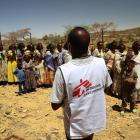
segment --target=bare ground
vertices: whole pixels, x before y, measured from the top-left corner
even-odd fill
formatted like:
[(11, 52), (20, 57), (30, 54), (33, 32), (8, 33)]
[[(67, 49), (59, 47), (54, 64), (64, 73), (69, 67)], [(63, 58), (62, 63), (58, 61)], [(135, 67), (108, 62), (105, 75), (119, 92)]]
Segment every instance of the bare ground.
[[(8, 139), (15, 140), (65, 140), (65, 137), (63, 125), (63, 117), (61, 109), (55, 112), (51, 110), (50, 103), (50, 99), (51, 89), (38, 89), (37, 92), (20, 96), (16, 96), (15, 91), (17, 90), (17, 86), (7, 86), (5, 87), (0, 87), (0, 140), (10, 140)], [(140, 106), (138, 106), (139, 110), (135, 115), (127, 111), (124, 116), (120, 115), (120, 112), (116, 111), (119, 107), (121, 101), (113, 97), (106, 95), (107, 105), (107, 114), (108, 118), (107, 129), (100, 133), (95, 135), (94, 140), (140, 140)]]

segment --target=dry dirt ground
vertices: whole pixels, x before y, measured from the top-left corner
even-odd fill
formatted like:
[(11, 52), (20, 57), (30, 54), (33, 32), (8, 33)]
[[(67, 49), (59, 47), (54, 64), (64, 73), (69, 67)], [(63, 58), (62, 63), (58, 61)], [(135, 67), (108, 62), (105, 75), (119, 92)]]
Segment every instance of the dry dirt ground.
[[(63, 117), (61, 108), (55, 112), (51, 109), (50, 105), (50, 101), (51, 89), (37, 89), (37, 92), (20, 96), (16, 96), (15, 92), (18, 88), (15, 86), (7, 86), (5, 87), (0, 87), (0, 140), (10, 140), (8, 139), (15, 140), (65, 140), (64, 130), (63, 125)], [(107, 129), (100, 133), (95, 135), (94, 140), (140, 140), (140, 105), (138, 113), (134, 114), (127, 112), (123, 117), (119, 112), (114, 110), (118, 108), (118, 106), (122, 102), (114, 97), (106, 96), (107, 104), (107, 114), (108, 118)]]

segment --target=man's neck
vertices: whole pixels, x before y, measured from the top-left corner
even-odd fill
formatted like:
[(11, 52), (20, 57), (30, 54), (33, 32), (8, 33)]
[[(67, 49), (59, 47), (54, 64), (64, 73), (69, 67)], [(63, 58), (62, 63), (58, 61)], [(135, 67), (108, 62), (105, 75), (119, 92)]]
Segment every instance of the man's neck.
[(89, 57), (88, 53), (84, 53), (86, 54), (83, 54), (79, 56), (72, 56), (73, 59), (79, 58), (83, 59), (81, 58), (85, 58)]

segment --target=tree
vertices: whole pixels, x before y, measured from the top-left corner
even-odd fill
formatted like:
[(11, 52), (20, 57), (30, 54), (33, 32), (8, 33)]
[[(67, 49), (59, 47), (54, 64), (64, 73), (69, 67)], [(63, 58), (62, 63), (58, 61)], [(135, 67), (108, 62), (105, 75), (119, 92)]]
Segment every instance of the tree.
[(31, 34), (30, 31), (32, 29), (28, 28), (24, 28), (26, 29), (21, 29), (14, 32), (10, 32), (3, 35), (3, 37), (11, 43), (16, 43), (16, 42), (21, 40), (24, 41), (26, 37), (30, 35)]
[(21, 29), (17, 31), (18, 39), (23, 39), (27, 36), (30, 36), (31, 34), (30, 30), (32, 29), (28, 28), (24, 28), (26, 29)]
[(99, 33), (102, 31), (100, 30), (108, 31), (112, 30), (111, 31), (115, 28), (115, 26), (114, 22), (106, 22), (102, 23), (94, 22), (96, 23), (92, 24), (90, 30), (91, 28), (92, 32)]
[(45, 45), (46, 43), (46, 45), (52, 43), (56, 45), (57, 44), (63, 42), (64, 38), (64, 37), (57, 34), (48, 34), (50, 35), (45, 35), (42, 39)]
[(95, 40), (98, 40), (99, 42), (99, 40), (103, 42), (104, 42), (104, 33), (107, 32), (115, 30), (116, 24), (115, 26), (114, 22), (107, 22), (101, 23), (95, 22), (95, 23), (91, 25), (90, 29), (91, 31), (94, 35)]
[[(104, 41), (104, 33), (111, 31), (114, 31), (116, 26), (115, 26), (114, 22), (107, 22), (101, 23), (95, 22), (94, 24), (84, 25), (85, 24), (79, 25), (77, 25), (84, 28), (89, 32), (91, 36), (91, 40), (93, 40), (93, 37), (95, 42), (99, 41), (103, 41), (104, 43), (103, 39)], [(64, 26), (65, 30), (65, 35), (67, 36), (70, 31), (75, 27), (71, 25), (66, 25), (68, 26)]]

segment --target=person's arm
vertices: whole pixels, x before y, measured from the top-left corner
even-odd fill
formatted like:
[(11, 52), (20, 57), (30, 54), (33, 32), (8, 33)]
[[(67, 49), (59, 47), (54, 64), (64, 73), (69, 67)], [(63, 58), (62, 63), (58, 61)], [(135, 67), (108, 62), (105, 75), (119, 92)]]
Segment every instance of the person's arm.
[(17, 69), (12, 73), (15, 75), (19, 74), (18, 73), (18, 70)]
[(61, 106), (62, 108), (63, 103), (64, 102), (60, 103), (51, 103), (51, 106), (53, 110), (58, 110)]
[(95, 57), (98, 57), (98, 49), (96, 49), (94, 50), (92, 55)]
[(66, 63), (70, 61), (71, 59), (72, 61), (72, 56), (67, 52), (69, 51), (65, 52), (64, 57), (64, 63)]
[(105, 79), (105, 90), (107, 90), (112, 84), (112, 80), (109, 73), (105, 64), (105, 62), (104, 62), (106, 74)]
[(117, 72), (120, 73), (121, 71), (121, 63), (120, 65), (121, 61), (121, 58), (118, 53), (117, 55), (116, 53), (115, 57), (114, 62), (115, 60), (114, 64)]
[(137, 81), (138, 76), (137, 75), (134, 71), (133, 76), (134, 77), (126, 78), (125, 82), (127, 82), (131, 87), (131, 85), (135, 85)]
[(53, 92), (51, 98), (51, 106), (53, 110), (56, 110), (60, 108), (61, 106), (62, 108), (64, 96), (64, 82), (60, 69), (57, 69), (55, 76), (55, 77), (53, 85)]

